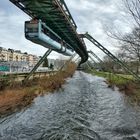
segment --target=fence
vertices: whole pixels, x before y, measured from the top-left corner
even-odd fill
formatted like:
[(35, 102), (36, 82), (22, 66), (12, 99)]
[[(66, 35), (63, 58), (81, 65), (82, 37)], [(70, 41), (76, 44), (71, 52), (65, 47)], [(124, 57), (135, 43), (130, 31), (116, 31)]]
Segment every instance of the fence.
[[(30, 73), (27, 72), (25, 73), (13, 73), (1, 74), (0, 77), (0, 81), (12, 81), (10, 82), (15, 81), (20, 81), (24, 80), (24, 78)], [(43, 77), (44, 76), (48, 76), (56, 73), (58, 71), (48, 71), (46, 72), (35, 72), (30, 78), (30, 79)]]

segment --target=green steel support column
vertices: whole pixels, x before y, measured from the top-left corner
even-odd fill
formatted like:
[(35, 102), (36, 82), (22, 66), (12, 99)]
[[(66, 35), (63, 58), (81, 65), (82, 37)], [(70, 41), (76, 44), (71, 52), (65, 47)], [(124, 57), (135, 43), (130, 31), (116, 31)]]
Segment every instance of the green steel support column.
[(115, 56), (102, 45), (90, 35), (88, 33), (81, 35), (82, 38), (86, 38), (90, 41), (101, 50), (111, 58), (113, 59), (113, 61), (117, 63), (121, 66), (130, 74), (137, 80), (140, 81), (140, 77), (135, 73), (131, 70), (130, 70), (128, 66), (122, 62)]
[[(27, 14), (33, 19), (40, 19), (44, 23), (54, 32), (69, 46), (77, 53), (78, 53), (81, 58), (81, 63), (83, 63), (87, 61), (88, 57), (87, 51), (84, 43), (79, 37), (76, 29), (77, 27), (75, 22), (64, 0), (8, 0), (10, 1), (19, 8)], [(48, 35), (50, 38), (54, 40), (52, 36), (50, 35)]]
[(91, 70), (94, 69), (96, 68), (92, 67), (90, 62), (88, 60), (87, 63), (86, 63)]
[(103, 63), (103, 61), (92, 51), (88, 51), (88, 53), (89, 53), (94, 57), (101, 63)]
[(77, 63), (75, 62), (81, 57), (79, 57), (73, 62)]
[(76, 53), (72, 55), (69, 60), (65, 62), (65, 63), (59, 70), (61, 71), (66, 65), (72, 61), (72, 60), (76, 55)]
[(88, 68), (92, 69), (91, 66), (90, 66), (88, 61), (87, 60), (86, 64), (88, 67)]
[[(77, 61), (80, 57), (80, 56), (74, 61), (77, 65), (78, 66), (79, 65), (79, 61)], [(78, 70), (78, 67), (77, 68)]]
[(104, 68), (103, 67), (102, 63), (103, 65), (103, 61), (94, 53), (92, 52), (94, 51), (88, 51), (88, 53), (89, 53), (99, 61), (101, 63), (95, 63), (100, 66), (100, 69)]
[(95, 60), (90, 56), (89, 56), (92, 61), (96, 64), (97, 64)]
[(93, 62), (96, 67), (98, 65), (94, 59), (90, 56), (89, 57)]
[(34, 67), (30, 72), (27, 77), (23, 80), (23, 83), (25, 83), (32, 75), (37, 69), (45, 59), (52, 51), (52, 49), (51, 49), (47, 50), (47, 51), (43, 56)]

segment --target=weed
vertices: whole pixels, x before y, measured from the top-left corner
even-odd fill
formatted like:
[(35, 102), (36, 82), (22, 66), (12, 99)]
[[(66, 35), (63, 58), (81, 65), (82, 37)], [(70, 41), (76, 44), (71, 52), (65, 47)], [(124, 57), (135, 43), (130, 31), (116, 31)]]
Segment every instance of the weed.
[(70, 63), (63, 71), (59, 71), (56, 73), (52, 75), (38, 79), (38, 78), (29, 81), (28, 80), (26, 84), (22, 85), (20, 83), (16, 82), (14, 82), (14, 84), (3, 86), (4, 88), (1, 89), (0, 94), (0, 117), (10, 114), (23, 108), (31, 104), (34, 98), (38, 96), (38, 95), (42, 95), (47, 92), (52, 92), (55, 90), (57, 90), (62, 87), (62, 84), (64, 84), (67, 77), (71, 77), (75, 71), (76, 70), (76, 66), (74, 63)]

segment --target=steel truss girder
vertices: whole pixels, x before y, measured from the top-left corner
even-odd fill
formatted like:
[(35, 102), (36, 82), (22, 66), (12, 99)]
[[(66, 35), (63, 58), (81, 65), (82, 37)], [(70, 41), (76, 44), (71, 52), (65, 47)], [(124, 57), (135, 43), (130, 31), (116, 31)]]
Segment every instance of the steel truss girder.
[(107, 55), (111, 58), (112, 58), (114, 62), (115, 62), (121, 66), (128, 72), (129, 72), (129, 74), (133, 75), (133, 76), (136, 80), (140, 81), (140, 78), (137, 74), (130, 70), (128, 66), (122, 62), (108, 50), (96, 40), (90, 35), (87, 33), (86, 34), (82, 34), (81, 37), (86, 38), (101, 50)]
[[(88, 58), (88, 54), (86, 49), (83, 43), (77, 33), (76, 30), (77, 27), (66, 5), (64, 1), (62, 0), (19, 0), (21, 1), (15, 0), (9, 0), (22, 10), (34, 19), (36, 19), (34, 18), (40, 19), (50, 28), (57, 34), (61, 37), (63, 37), (62, 39), (68, 44), (73, 47), (74, 50), (79, 54), (82, 59), (81, 58), (81, 63), (84, 63)], [(57, 24), (59, 24), (61, 23), (66, 26), (61, 27)]]

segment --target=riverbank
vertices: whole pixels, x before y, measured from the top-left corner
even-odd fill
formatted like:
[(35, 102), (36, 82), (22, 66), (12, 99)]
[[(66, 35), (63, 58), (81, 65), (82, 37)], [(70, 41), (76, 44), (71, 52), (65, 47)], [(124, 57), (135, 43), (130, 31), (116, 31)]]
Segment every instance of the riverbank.
[(11, 85), (0, 91), (0, 117), (3, 117), (10, 114), (20, 110), (25, 107), (26, 107), (32, 103), (35, 97), (45, 94), (49, 92), (52, 92), (61, 88), (61, 86), (65, 83), (65, 79), (72, 76), (75, 71), (76, 67), (76, 65), (72, 63), (70, 63), (63, 71), (59, 71), (56, 73), (49, 76), (44, 77), (39, 79), (39, 78), (34, 79), (29, 81), (24, 85), (22, 85), (18, 83)]
[(106, 86), (104, 79), (97, 76), (93, 76), (77, 70), (72, 78), (69, 79), (63, 89), (55, 92), (55, 94), (50, 94), (44, 97), (37, 98), (32, 106), (25, 110), (13, 115), (12, 116), (0, 119), (0, 140), (9, 140), (13, 139), (22, 140), (24, 139), (29, 140), (92, 140), (140, 140), (140, 133), (139, 129), (140, 123), (139, 119), (140, 117), (140, 108), (135, 108), (127, 103), (126, 98), (121, 93), (114, 89), (114, 91)]
[(117, 74), (105, 72), (98, 71), (92, 70), (87, 70), (89, 71), (85, 71), (88, 73), (99, 76), (99, 77), (103, 77), (108, 80), (106, 81), (108, 85), (108, 87), (109, 87), (113, 89), (114, 89), (115, 86), (119, 88), (119, 91), (125, 94), (125, 96), (126, 94), (128, 98), (129, 96), (131, 100), (137, 104), (140, 104), (140, 83), (133, 80), (135, 79), (130, 75)]

